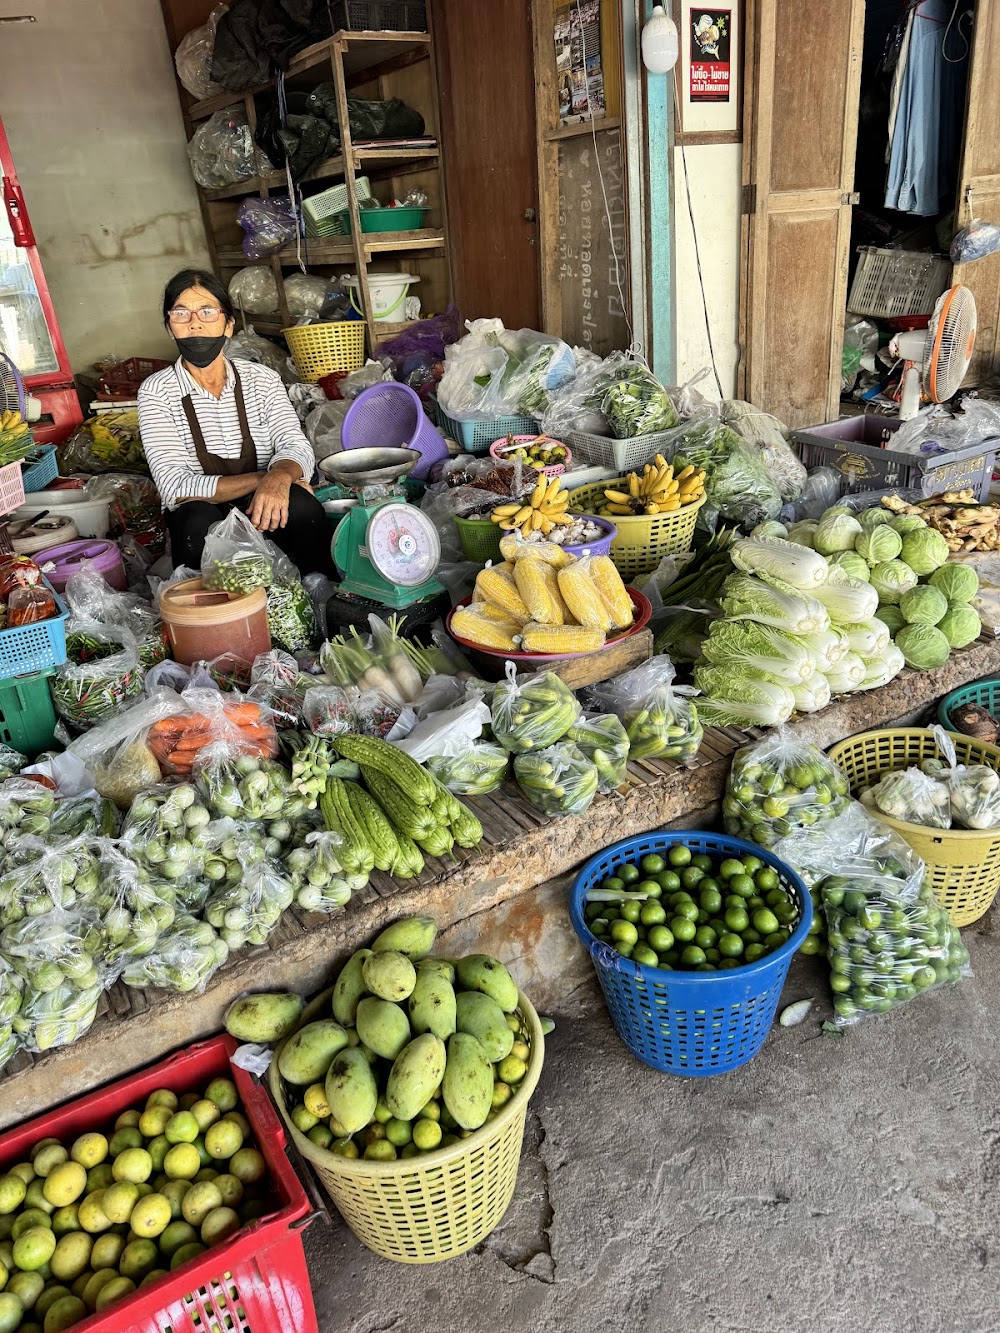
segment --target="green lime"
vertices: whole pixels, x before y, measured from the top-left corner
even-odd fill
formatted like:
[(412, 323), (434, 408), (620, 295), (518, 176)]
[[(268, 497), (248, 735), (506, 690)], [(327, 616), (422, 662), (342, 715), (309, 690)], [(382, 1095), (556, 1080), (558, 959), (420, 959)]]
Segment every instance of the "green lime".
[(615, 946), (617, 952), (623, 957), (630, 958), (634, 947), (632, 944), (619, 943)]
[(654, 875), (663, 872), (666, 866), (666, 862), (662, 856), (658, 854), (647, 854), (640, 859), (640, 867), (643, 872), (648, 875)]
[(742, 863), (743, 872), (750, 876), (754, 876), (759, 870), (763, 868), (764, 863), (756, 856), (751, 855), (743, 858)]
[(718, 965), (722, 957), (721, 953), (717, 947), (710, 947), (705, 950), (706, 961), (714, 965)]
[(700, 910), (695, 903), (682, 901), (673, 908), (676, 916), (692, 922), (696, 921)]
[(707, 873), (711, 871), (713, 866), (712, 858), (707, 853), (698, 853), (693, 855), (691, 864), (696, 866)]
[(666, 925), (655, 925), (648, 931), (647, 943), (660, 954), (664, 953), (672, 948), (674, 943), (674, 935)]
[(694, 940), (696, 929), (695, 923), (682, 916), (676, 916), (669, 922), (669, 927), (676, 940), (682, 943), (688, 943)]
[(666, 910), (660, 901), (646, 901), (640, 912), (640, 922), (646, 926), (654, 926), (666, 922)]
[(754, 895), (756, 891), (756, 887), (753, 878), (746, 874), (734, 875), (729, 882), (729, 892), (738, 896), (744, 899), (748, 899)]
[(672, 866), (687, 866), (691, 864), (692, 860), (692, 854), (689, 848), (682, 844), (678, 843), (670, 847), (667, 855), (667, 859)]
[(765, 955), (767, 951), (764, 945), (759, 943), (751, 943), (746, 946), (744, 956), (747, 962), (750, 963), (757, 961)]
[(635, 891), (638, 894), (645, 894), (648, 898), (659, 899), (662, 895), (662, 886), (654, 879), (645, 879), (636, 884)]
[(699, 893), (699, 903), (701, 907), (711, 915), (719, 912), (722, 907), (722, 896), (717, 887), (706, 888), (702, 886)]
[(619, 909), (621, 917), (625, 922), (633, 923), (638, 922), (643, 904), (635, 900), (627, 900), (622, 902)]
[(732, 858), (724, 859), (719, 867), (718, 872), (719, 878), (727, 880), (731, 879), (734, 875), (744, 874), (742, 861)]
[(760, 943), (762, 938), (759, 932), (750, 925), (741, 932), (745, 944), (756, 943)]
[(684, 868), (681, 872), (681, 881), (685, 889), (692, 890), (696, 888), (706, 876), (704, 870), (700, 867), (695, 865), (691, 865)]
[(639, 938), (636, 926), (628, 921), (622, 920), (613, 923), (610, 933), (611, 940), (619, 944), (635, 945)]
[(717, 936), (715, 931), (709, 926), (703, 925), (697, 928), (695, 936), (695, 944), (706, 950), (715, 946), (717, 942)]
[(667, 870), (655, 876), (656, 880), (661, 886), (664, 891), (668, 893), (677, 891), (681, 886), (679, 877), (675, 871)]
[(718, 948), (721, 955), (725, 958), (736, 958), (742, 955), (744, 950), (743, 940), (738, 934), (726, 931), (718, 940)]
[(646, 944), (637, 944), (634, 948), (632, 954), (633, 961), (642, 965), (656, 968), (659, 964), (658, 954)]
[(640, 879), (640, 873), (637, 867), (633, 865), (626, 864), (618, 868), (618, 877), (622, 882), (623, 886), (635, 883)]
[(694, 968), (698, 966), (706, 961), (704, 950), (695, 944), (688, 944), (682, 951), (680, 957), (680, 961), (683, 966)]
[(771, 867), (765, 865), (762, 869), (758, 871), (754, 877), (756, 886), (759, 891), (764, 892), (772, 891), (778, 888), (779, 884), (779, 877), (777, 871)]
[(743, 908), (731, 907), (725, 913), (725, 922), (730, 931), (741, 933), (749, 927), (749, 918), (746, 912)]
[(613, 876), (604, 880), (600, 887), (609, 891), (620, 892), (625, 886), (623, 881), (618, 876)]
[(752, 918), (753, 926), (761, 935), (766, 936), (778, 930), (779, 922), (775, 914), (765, 907), (754, 912)]

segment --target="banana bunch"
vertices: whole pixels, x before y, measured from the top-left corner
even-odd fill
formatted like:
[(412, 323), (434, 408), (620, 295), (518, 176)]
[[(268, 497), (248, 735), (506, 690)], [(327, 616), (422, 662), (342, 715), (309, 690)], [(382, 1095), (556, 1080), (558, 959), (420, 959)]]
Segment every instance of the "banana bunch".
[(604, 512), (613, 515), (653, 515), (675, 511), (683, 506), (697, 501), (703, 495), (705, 471), (689, 465), (675, 476), (673, 464), (668, 464), (659, 453), (652, 464), (646, 464), (641, 474), (631, 471), (626, 479), (628, 490), (608, 489), (604, 493), (607, 501)]
[(542, 474), (526, 504), (510, 503), (496, 507), (491, 514), (491, 520), (507, 531), (518, 528), (525, 537), (533, 530), (538, 530), (547, 536), (555, 526), (568, 524), (572, 521), (566, 512), (568, 501), (568, 492), (562, 491), (559, 476), (551, 479)]
[(0, 416), (0, 433), (18, 437), (29, 432), (29, 426), (23, 419), (21, 413), (16, 410), (5, 410)]

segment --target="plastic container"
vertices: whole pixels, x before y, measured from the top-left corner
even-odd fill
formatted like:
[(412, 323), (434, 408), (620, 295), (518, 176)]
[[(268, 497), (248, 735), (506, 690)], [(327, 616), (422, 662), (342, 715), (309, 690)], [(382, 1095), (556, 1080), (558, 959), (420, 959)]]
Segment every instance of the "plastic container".
[(31, 675), (20, 676), (0, 682), (0, 739), (31, 759), (52, 746), (57, 722), (53, 701), (48, 682), (54, 671), (51, 669)]
[(859, 258), (846, 308), (854, 314), (880, 319), (890, 319), (915, 315), (931, 316), (937, 300), (951, 281), (951, 264), (948, 258), (933, 254), (860, 245), (858, 249)]
[(579, 558), (585, 556), (609, 555), (618, 530), (616, 524), (610, 520), (599, 516), (588, 516), (591, 522), (600, 527), (604, 535), (591, 542), (582, 544), (567, 544), (562, 546), (563, 550), (569, 554)]
[(365, 326), (363, 322), (350, 320), (298, 326), (287, 328), (283, 331), (298, 373), (304, 382), (313, 383), (334, 371), (352, 371), (360, 368), (364, 362)]
[(455, 516), (454, 520), (458, 530), (464, 556), (469, 561), (484, 565), (489, 561), (496, 563), (503, 559), (500, 553), (500, 541), (504, 534), (497, 523), (493, 523), (491, 519), (467, 518)]
[(566, 442), (578, 460), (622, 472), (638, 470), (662, 451), (665, 442), (670, 440), (672, 432), (660, 432), (621, 440), (585, 432), (576, 431), (566, 433)]
[(1000, 676), (977, 681), (952, 691), (939, 702), (937, 713), (939, 723), (949, 731), (954, 731), (954, 724), (950, 715), (953, 710), (963, 705), (974, 704), (978, 705), (995, 716), (1000, 717)]
[(285, 1153), (286, 1137), (265, 1090), (229, 1060), (239, 1043), (225, 1035), (205, 1041), (16, 1127), (0, 1136), (0, 1168), (5, 1172), (17, 1162), (27, 1160), (32, 1145), (49, 1136), (68, 1144), (87, 1131), (111, 1132), (118, 1114), (143, 1105), (150, 1092), (166, 1087), (179, 1094), (203, 1090), (213, 1078), (223, 1076), (233, 1080), (256, 1143), (266, 1161), (270, 1185), (276, 1197), (275, 1211), (243, 1227), (228, 1240), (77, 1325), (83, 1333), (209, 1333), (213, 1330), (249, 1333), (319, 1333), (300, 1232), (316, 1214)]
[[(961, 928), (981, 918), (992, 904), (1000, 887), (1000, 829), (984, 831), (930, 828), (897, 820), (872, 809), (871, 814), (897, 831), (925, 862), (927, 879), (937, 900), (946, 908), (954, 925)], [(926, 759), (940, 757), (932, 729), (904, 728), (861, 733), (832, 747), (827, 755), (847, 775), (853, 796), (878, 782), (885, 774), (921, 764)], [(950, 731), (959, 765), (982, 764), (1000, 772), (1000, 748)]]
[[(429, 206), (417, 206), (413, 207), (399, 207), (367, 208), (359, 211), (361, 233), (380, 233), (399, 232), (419, 229), (423, 226), (425, 217), (429, 210)], [(345, 209), (340, 215), (344, 234), (351, 235), (350, 211)]]
[[(684, 553), (691, 549), (698, 513), (707, 498), (703, 495), (698, 500), (671, 512), (657, 515), (615, 516), (616, 535), (611, 544), (609, 554), (626, 582), (634, 576), (655, 570), (663, 557), (669, 554)], [(626, 483), (624, 478), (615, 478), (570, 490), (568, 506), (570, 511), (600, 517), (595, 511), (605, 502), (604, 490), (618, 488)]]
[(0, 514), (7, 515), (13, 513), (24, 502), (25, 492), (22, 470), (20, 462), (16, 461), (0, 468)]
[(424, 412), (420, 398), (409, 386), (394, 381), (375, 384), (364, 390), (353, 400), (345, 416), (341, 436), (343, 450), (372, 447), (414, 449), (422, 455), (409, 474), (417, 479), (425, 479), (434, 463), (448, 456), (447, 444)]
[(541, 471), (548, 477), (561, 476), (572, 461), (572, 454), (563, 442), (552, 437), (527, 434), (513, 435), (513, 444), (510, 436), (504, 436), (493, 441), (489, 448), (489, 455), (495, 459), (500, 460), (515, 452), (517, 448), (528, 444), (544, 441), (566, 448), (566, 459), (564, 463), (551, 464), (536, 470)]
[(136, 398), (141, 383), (151, 375), (172, 364), (168, 361), (145, 357), (131, 357), (103, 372), (100, 379), (97, 398), (102, 401), (132, 400)]
[(57, 447), (53, 446), (42, 446), (35, 451), (40, 455), (37, 462), (23, 469), (23, 483), (25, 492), (30, 493), (42, 490), (58, 477)]
[(14, 521), (28, 518), (46, 511), (51, 515), (64, 515), (73, 519), (80, 537), (107, 538), (110, 527), (110, 499), (90, 499), (83, 490), (56, 490), (40, 492), (35, 500), (21, 505), (14, 515)]
[(332, 11), (334, 29), (361, 31), (404, 31), (427, 32), (426, 0), (333, 0)]
[(466, 452), (477, 453), (487, 452), (493, 442), (508, 435), (536, 437), (540, 431), (540, 424), (535, 418), (516, 416), (459, 421), (448, 416), (438, 406), (438, 423), (443, 432), (458, 443)]
[(28, 527), (18, 529), (18, 535), (11, 539), (11, 548), (19, 554), (34, 556), (48, 550), (54, 546), (74, 541), (80, 536), (75, 522), (68, 516), (50, 514)]
[[(307, 236), (317, 238), (332, 235), (346, 235), (342, 217), (343, 210), (347, 209), (349, 198), (346, 182), (302, 199), (302, 208)], [(358, 201), (371, 199), (370, 181), (366, 175), (355, 178), (355, 196)]]
[(169, 637), (173, 658), (186, 665), (223, 656), (252, 663), (257, 656), (270, 650), (271, 642), (268, 625), (266, 592), (262, 587), (245, 594), (205, 590), (201, 578), (193, 578), (169, 585), (160, 594), (160, 613)]
[(120, 549), (115, 541), (83, 539), (52, 547), (40, 552), (37, 561), (53, 587), (59, 592), (63, 591), (69, 578), (78, 571), (83, 562), (89, 562), (111, 588), (121, 591), (127, 591), (127, 580)]
[[(393, 316), (402, 311), (410, 286), (421, 281), (418, 276), (407, 273), (377, 273), (369, 271), (367, 277), (374, 322), (393, 322)], [(343, 286), (350, 291), (351, 304), (358, 314), (362, 314), (360, 299), (360, 283), (357, 275), (351, 275), (343, 279)]]
[[(814, 913), (810, 895), (800, 876), (766, 849), (727, 835), (683, 830), (656, 832), (620, 841), (590, 859), (577, 875), (570, 893), (570, 915), (575, 931), (591, 956), (616, 1031), (635, 1057), (659, 1071), (700, 1078), (727, 1072), (745, 1065), (759, 1051), (770, 1031), (791, 960), (809, 931)], [(799, 908), (800, 918), (786, 943), (761, 960), (730, 970), (711, 972), (668, 971), (633, 962), (593, 935), (584, 921), (585, 894), (623, 864), (650, 853), (661, 854), (679, 842), (695, 851), (721, 857), (753, 855), (776, 870), (782, 887), (791, 892)]]
[[(528, 998), (519, 993), (518, 1008), (529, 1034), (530, 1052), (526, 1077), (494, 1119), (455, 1145), (408, 1159), (385, 1163), (345, 1159), (317, 1146), (291, 1124), (276, 1057), (268, 1070), (271, 1091), (292, 1141), (317, 1172), (325, 1188), (357, 1238), (377, 1255), (405, 1263), (424, 1264), (454, 1257), (481, 1243), (500, 1222), (513, 1196), (522, 1144), (527, 1106), (541, 1072), (544, 1056), (544, 1038), (538, 1017)], [(328, 1015), (332, 988), (316, 998), (303, 1012), (300, 1024)]]
[[(67, 659), (65, 627), (69, 612), (58, 593), (53, 588), (58, 614), (45, 621), (18, 627), (0, 630), (0, 681), (45, 671), (63, 664)], [(50, 581), (43, 577), (43, 583), (52, 588)]]
[(850, 417), (793, 430), (791, 437), (804, 464), (809, 468), (828, 465), (843, 477), (842, 494), (897, 488), (914, 488), (925, 498), (948, 490), (971, 488), (980, 502), (988, 500), (996, 456), (1000, 448), (1000, 439), (981, 441), (960, 450), (924, 457), (880, 447), (884, 432), (894, 432), (901, 424), (898, 419), (869, 415)]

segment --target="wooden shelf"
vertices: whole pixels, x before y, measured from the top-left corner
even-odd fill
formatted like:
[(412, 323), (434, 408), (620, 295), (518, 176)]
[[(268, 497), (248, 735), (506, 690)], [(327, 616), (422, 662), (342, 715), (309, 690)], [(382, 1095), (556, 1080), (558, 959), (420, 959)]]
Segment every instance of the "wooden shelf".
[(583, 134), (588, 135), (621, 128), (621, 117), (606, 117), (601, 119), (589, 120), (576, 124), (565, 125), (555, 130), (548, 131), (543, 135), (546, 141), (557, 141), (576, 137)]
[[(436, 162), (439, 156), (438, 148), (408, 150), (390, 149), (362, 149), (353, 151), (354, 161), (359, 168), (364, 164), (369, 173), (376, 169), (389, 173), (402, 169), (408, 170), (419, 169), (421, 164)], [(217, 190), (204, 190), (204, 198), (209, 201), (219, 201), (256, 195), (264, 188), (269, 192), (287, 187), (287, 176), (284, 170), (276, 170), (261, 177), (256, 176)], [(343, 156), (336, 156), (323, 161), (304, 176), (299, 183), (314, 182), (344, 178), (345, 165)]]
[[(362, 247), (369, 259), (374, 254), (445, 249), (445, 237), (440, 229), (422, 229), (405, 232), (363, 234)], [(330, 240), (304, 239), (302, 246), (303, 259), (310, 264), (338, 264), (342, 262), (355, 263), (356, 253), (350, 236)], [(229, 268), (239, 268), (249, 263), (241, 248), (218, 248), (216, 257), (221, 266)], [(298, 267), (298, 257), (294, 246), (267, 257), (276, 260), (284, 267)]]

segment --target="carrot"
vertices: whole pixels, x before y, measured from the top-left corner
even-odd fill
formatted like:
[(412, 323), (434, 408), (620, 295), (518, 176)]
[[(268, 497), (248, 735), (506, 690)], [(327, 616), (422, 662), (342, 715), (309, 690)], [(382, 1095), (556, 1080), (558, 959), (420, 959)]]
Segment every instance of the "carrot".
[(158, 737), (172, 735), (181, 735), (186, 726), (186, 721), (178, 718), (166, 718), (156, 721), (149, 729), (148, 736)]
[(260, 719), (261, 711), (258, 704), (251, 702), (237, 704), (224, 705), (224, 712), (229, 720), (241, 725), (245, 722), (255, 723)]

